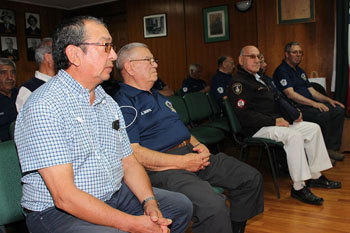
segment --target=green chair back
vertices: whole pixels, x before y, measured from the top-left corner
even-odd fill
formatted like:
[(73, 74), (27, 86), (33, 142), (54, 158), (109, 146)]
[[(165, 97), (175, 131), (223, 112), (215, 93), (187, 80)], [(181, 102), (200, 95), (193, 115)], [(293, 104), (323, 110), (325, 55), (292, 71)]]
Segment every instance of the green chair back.
[(167, 97), (171, 102), (174, 108), (178, 114), (180, 118), (180, 119), (185, 125), (189, 124), (190, 120), (188, 114), (186, 106), (182, 97), (178, 96), (171, 96)]
[(212, 114), (212, 112), (208, 99), (204, 93), (200, 92), (193, 92), (187, 94), (183, 97), (189, 114), (190, 119), (192, 122), (201, 121), (209, 118)]
[(225, 112), (227, 117), (229, 121), (229, 123), (234, 134), (238, 134), (240, 133), (242, 129), (240, 123), (237, 118), (231, 105), (227, 99), (226, 98), (223, 102), (224, 107), (226, 111)]
[(10, 124), (9, 131), (10, 139), (13, 140), (14, 140), (14, 135), (15, 125), (15, 121), (14, 121)]
[(207, 92), (206, 95), (210, 104), (212, 111), (214, 115), (217, 115), (221, 114), (221, 110), (216, 100), (211, 92)]
[(21, 179), (22, 175), (19, 162), (15, 144), (13, 140), (2, 142), (0, 144), (0, 226), (18, 221), (24, 219), (22, 212), (21, 204), (22, 190)]

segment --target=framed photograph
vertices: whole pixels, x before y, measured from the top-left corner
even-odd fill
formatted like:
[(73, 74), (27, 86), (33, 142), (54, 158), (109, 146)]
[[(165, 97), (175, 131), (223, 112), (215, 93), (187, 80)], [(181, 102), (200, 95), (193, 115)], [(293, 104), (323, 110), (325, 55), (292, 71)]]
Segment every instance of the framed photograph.
[(144, 29), (144, 38), (162, 37), (167, 36), (167, 29), (166, 18), (166, 14), (164, 13), (165, 14), (160, 14), (145, 16), (143, 17)]
[(41, 41), (41, 39), (39, 38), (27, 38), (27, 57), (28, 61), (35, 61), (35, 52), (36, 48), (40, 45)]
[(8, 36), (2, 36), (0, 37), (1, 41), (1, 57), (9, 58), (15, 61), (17, 61), (19, 58), (18, 48), (17, 45), (17, 41), (16, 37)]
[(229, 40), (229, 28), (228, 9), (227, 5), (223, 5), (225, 6), (220, 6), (208, 8), (203, 9), (204, 31), (205, 42), (215, 42)]
[(315, 4), (314, 0), (276, 0), (277, 6), (277, 20), (278, 24), (295, 23), (300, 23), (315, 22)]
[(25, 34), (28, 36), (40, 36), (41, 34), (40, 16), (38, 13), (25, 12)]
[(0, 34), (16, 34), (16, 25), (15, 16), (15, 12), (14, 10), (4, 9), (0, 9)]

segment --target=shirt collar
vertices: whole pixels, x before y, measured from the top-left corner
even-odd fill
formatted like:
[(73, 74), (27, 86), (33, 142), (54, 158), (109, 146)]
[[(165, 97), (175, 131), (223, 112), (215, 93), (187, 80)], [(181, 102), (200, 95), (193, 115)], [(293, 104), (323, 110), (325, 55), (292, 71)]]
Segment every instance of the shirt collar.
[(37, 70), (36, 72), (35, 70), (35, 77), (39, 79), (40, 80), (44, 81), (45, 82), (49, 81), (51, 78), (51, 76), (47, 75), (42, 73)]
[[(125, 94), (126, 95), (130, 97), (134, 97), (140, 94), (141, 93), (145, 93), (143, 92), (149, 93), (151, 92), (147, 91), (141, 90), (124, 83), (120, 83), (120, 90), (124, 92)], [(150, 90), (153, 94), (159, 91), (155, 90), (157, 89), (151, 88), (151, 90)]]

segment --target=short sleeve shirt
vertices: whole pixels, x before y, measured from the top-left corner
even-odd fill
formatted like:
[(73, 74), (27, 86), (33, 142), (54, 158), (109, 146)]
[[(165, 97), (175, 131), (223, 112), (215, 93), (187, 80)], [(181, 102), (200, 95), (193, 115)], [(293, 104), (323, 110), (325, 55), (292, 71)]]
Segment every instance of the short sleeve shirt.
[(217, 70), (216, 74), (213, 76), (210, 87), (210, 91), (214, 96), (216, 100), (221, 107), (223, 107), (222, 102), (222, 98), (227, 95), (226, 91), (230, 81), (232, 80), (232, 74), (227, 74)]
[[(22, 178), (23, 188), (22, 206), (32, 211), (40, 211), (55, 205), (51, 195), (38, 171), (40, 169), (63, 164), (72, 164), (74, 175), (74, 182), (77, 188), (103, 201), (108, 200), (120, 188), (123, 175), (122, 159), (133, 152), (128, 139), (122, 114), (117, 103), (99, 86), (95, 89), (95, 100), (91, 106), (90, 101), (89, 90), (82, 86), (65, 71), (60, 70), (58, 74), (32, 94), (18, 116), (16, 123), (15, 138), (22, 170), (24, 174)], [(120, 130), (113, 129), (112, 125), (117, 119), (120, 124)]]
[(189, 77), (184, 80), (183, 81), (182, 85), (182, 89), (184, 93), (184, 94), (192, 92), (197, 92), (203, 90), (206, 86), (206, 84), (204, 80), (192, 78), (193, 77)]
[(282, 91), (287, 88), (291, 87), (295, 90), (294, 91), (307, 98), (312, 99), (314, 98), (312, 96), (308, 89), (312, 86), (311, 85), (306, 74), (304, 70), (303, 70), (298, 66), (297, 65), (295, 70), (291, 67), (283, 60), (279, 67), (276, 69), (273, 75), (273, 79), (276, 86), (280, 91)]
[(140, 90), (125, 84), (121, 84), (120, 90), (115, 94), (114, 98), (121, 107), (127, 127), (127, 130), (131, 143), (138, 143), (142, 146), (157, 151), (163, 152), (179, 144), (183, 141), (190, 138), (190, 133), (181, 120), (169, 100), (160, 94), (155, 89), (151, 89), (151, 92)]

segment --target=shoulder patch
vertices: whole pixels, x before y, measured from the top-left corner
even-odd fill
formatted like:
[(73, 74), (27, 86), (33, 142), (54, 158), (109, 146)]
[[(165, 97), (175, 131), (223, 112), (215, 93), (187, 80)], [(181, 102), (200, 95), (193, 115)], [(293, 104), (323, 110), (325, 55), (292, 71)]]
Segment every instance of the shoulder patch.
[(302, 79), (306, 81), (306, 77), (305, 73), (302, 73), (301, 76)]
[(239, 99), (237, 102), (237, 107), (240, 108), (244, 108), (245, 104), (245, 101), (243, 99)]
[(243, 92), (242, 91), (243, 88), (241, 83), (234, 83), (232, 86), (233, 93), (237, 95), (239, 95)]
[(183, 89), (183, 92), (187, 92), (188, 90), (188, 88), (186, 87), (181, 88)]
[(223, 87), (218, 87), (217, 90), (219, 94), (223, 94), (224, 92), (224, 91)]
[(167, 100), (166, 99), (165, 104), (166, 106), (172, 110), (170, 111), (176, 112), (176, 111), (171, 102)]
[(281, 81), (280, 79), (280, 82), (282, 86), (286, 86), (287, 84), (287, 80), (286, 79), (282, 79)]

